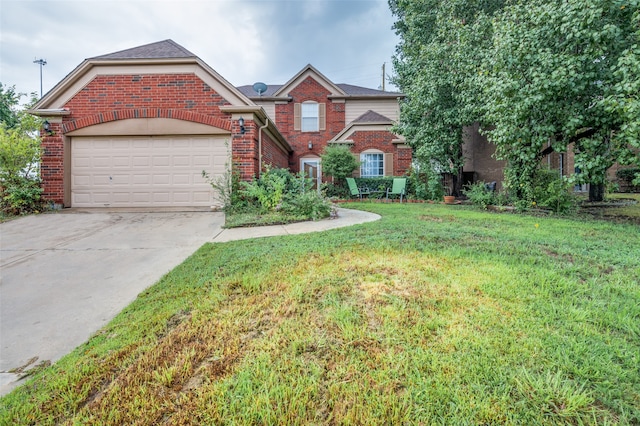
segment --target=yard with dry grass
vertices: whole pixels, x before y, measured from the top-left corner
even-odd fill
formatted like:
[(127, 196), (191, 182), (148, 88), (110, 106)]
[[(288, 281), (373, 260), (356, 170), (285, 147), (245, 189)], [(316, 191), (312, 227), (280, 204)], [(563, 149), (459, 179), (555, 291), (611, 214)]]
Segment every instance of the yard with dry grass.
[(57, 363), (34, 374), (26, 384), (0, 400), (0, 424), (140, 424), (639, 424), (640, 420), (640, 234), (637, 224), (481, 212), (465, 206), (357, 203), (351, 205), (381, 214), (381, 221), (320, 233), (205, 245), (135, 301), (95, 336)]

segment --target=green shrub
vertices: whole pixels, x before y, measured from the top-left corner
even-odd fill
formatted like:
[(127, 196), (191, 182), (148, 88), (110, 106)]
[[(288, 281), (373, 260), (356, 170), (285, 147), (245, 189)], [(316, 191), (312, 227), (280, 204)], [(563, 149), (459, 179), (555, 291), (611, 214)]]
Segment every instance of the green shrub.
[(561, 176), (557, 170), (541, 169), (537, 174), (533, 184), (533, 196), (532, 207), (538, 207), (551, 210), (555, 213), (562, 214), (569, 214), (575, 212), (578, 207), (578, 199), (573, 192), (573, 186), (568, 180)]
[(632, 167), (630, 168), (620, 169), (616, 171), (616, 177), (623, 183), (626, 190), (629, 191), (640, 191), (640, 167)]
[(467, 189), (463, 190), (463, 194), (466, 195), (474, 206), (478, 206), (485, 209), (490, 205), (496, 205), (496, 197), (495, 192), (488, 189), (486, 183), (482, 181), (479, 181), (469, 185)]
[(331, 204), (328, 200), (317, 193), (317, 191), (307, 191), (309, 192), (299, 193), (286, 201), (282, 206), (282, 211), (293, 216), (297, 216), (306, 219), (318, 220), (329, 216), (331, 212)]
[(356, 182), (358, 187), (365, 187), (372, 191), (379, 191), (386, 192), (387, 189), (392, 187), (393, 183), (393, 177), (362, 177), (356, 178)]
[(32, 136), (38, 123), (21, 114), (20, 123), (16, 127), (8, 128), (5, 123), (0, 123), (0, 206), (4, 214), (15, 215), (41, 211), (44, 205), (41, 195), (43, 191), (40, 186), (39, 173), (39, 164), (41, 157), (40, 139)]
[(409, 196), (413, 195), (416, 199), (425, 200), (441, 200), (444, 194), (441, 175), (427, 168), (423, 168), (419, 171), (412, 167), (408, 172), (407, 191)]
[(11, 183), (1, 189), (2, 197), (0, 204), (2, 212), (11, 215), (18, 215), (39, 212), (44, 209), (44, 203), (42, 197), (43, 190), (38, 180), (26, 178), (14, 178)]
[(303, 172), (294, 175), (286, 169), (266, 167), (260, 177), (249, 182), (239, 182), (239, 187), (232, 199), (232, 205), (226, 212), (236, 215), (243, 215), (241, 223), (247, 225), (283, 223), (311, 219), (316, 220), (329, 216), (331, 211), (331, 203), (312, 188), (314, 182)]
[(347, 177), (352, 176), (353, 172), (358, 168), (359, 164), (349, 147), (345, 145), (330, 145), (325, 147), (321, 155), (322, 167), (323, 173), (334, 178), (335, 181), (341, 182)]
[[(282, 173), (281, 169), (272, 169), (267, 167), (257, 180), (255, 179), (250, 182), (243, 182), (244, 187), (242, 191), (246, 194), (249, 199), (255, 200), (255, 205), (264, 213), (275, 210), (282, 202), (284, 197), (287, 184), (288, 177)], [(290, 174), (288, 171), (284, 170), (289, 176)]]
[(239, 169), (234, 163), (230, 169), (227, 165), (223, 174), (216, 177), (211, 177), (206, 171), (202, 170), (202, 175), (217, 193), (220, 200), (223, 204), (223, 210), (226, 212), (237, 209), (246, 204), (240, 193), (241, 182)]
[(346, 184), (338, 183), (326, 182), (322, 184), (321, 190), (328, 198), (343, 199), (350, 199), (350, 192)]

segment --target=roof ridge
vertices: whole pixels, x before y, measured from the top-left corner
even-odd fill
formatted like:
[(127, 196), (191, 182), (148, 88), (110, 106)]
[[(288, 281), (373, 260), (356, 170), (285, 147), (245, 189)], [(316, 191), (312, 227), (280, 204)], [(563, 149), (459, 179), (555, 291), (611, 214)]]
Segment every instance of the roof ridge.
[(163, 40), (142, 45), (90, 58), (88, 59), (158, 59), (181, 58), (197, 58), (194, 54), (171, 39)]

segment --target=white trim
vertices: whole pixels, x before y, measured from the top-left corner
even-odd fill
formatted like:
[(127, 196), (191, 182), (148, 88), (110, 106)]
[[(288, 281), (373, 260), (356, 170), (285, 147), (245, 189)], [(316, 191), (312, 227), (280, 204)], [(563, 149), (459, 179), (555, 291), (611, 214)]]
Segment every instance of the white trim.
[(153, 60), (141, 61), (131, 61), (103, 62), (90, 60), (86, 61), (60, 82), (31, 109), (35, 112), (42, 110), (60, 110), (74, 97), (97, 76), (104, 75), (123, 75), (192, 74), (199, 78), (208, 85), (218, 94), (233, 105), (257, 105), (240, 92), (210, 67), (200, 60), (191, 59), (190, 61), (174, 62), (165, 61), (159, 63)]

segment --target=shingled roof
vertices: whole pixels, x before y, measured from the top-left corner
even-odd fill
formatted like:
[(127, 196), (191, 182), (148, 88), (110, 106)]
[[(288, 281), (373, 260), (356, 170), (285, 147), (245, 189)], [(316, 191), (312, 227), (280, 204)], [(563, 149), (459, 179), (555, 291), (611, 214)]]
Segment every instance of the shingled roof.
[[(384, 91), (358, 86), (347, 84), (335, 84), (349, 96), (402, 96), (401, 93)], [(236, 88), (246, 96), (253, 99), (259, 98), (257, 94), (253, 89), (253, 85), (243, 85)], [(260, 95), (263, 97), (270, 97), (280, 89), (283, 85), (267, 85), (267, 90)]]
[(133, 59), (165, 59), (188, 58), (197, 58), (194, 54), (189, 51), (172, 40), (169, 39), (161, 41), (120, 51), (104, 55), (91, 58), (89, 59), (110, 60)]
[(351, 122), (354, 123), (392, 123), (393, 121), (387, 117), (384, 116), (372, 110), (369, 110)]

